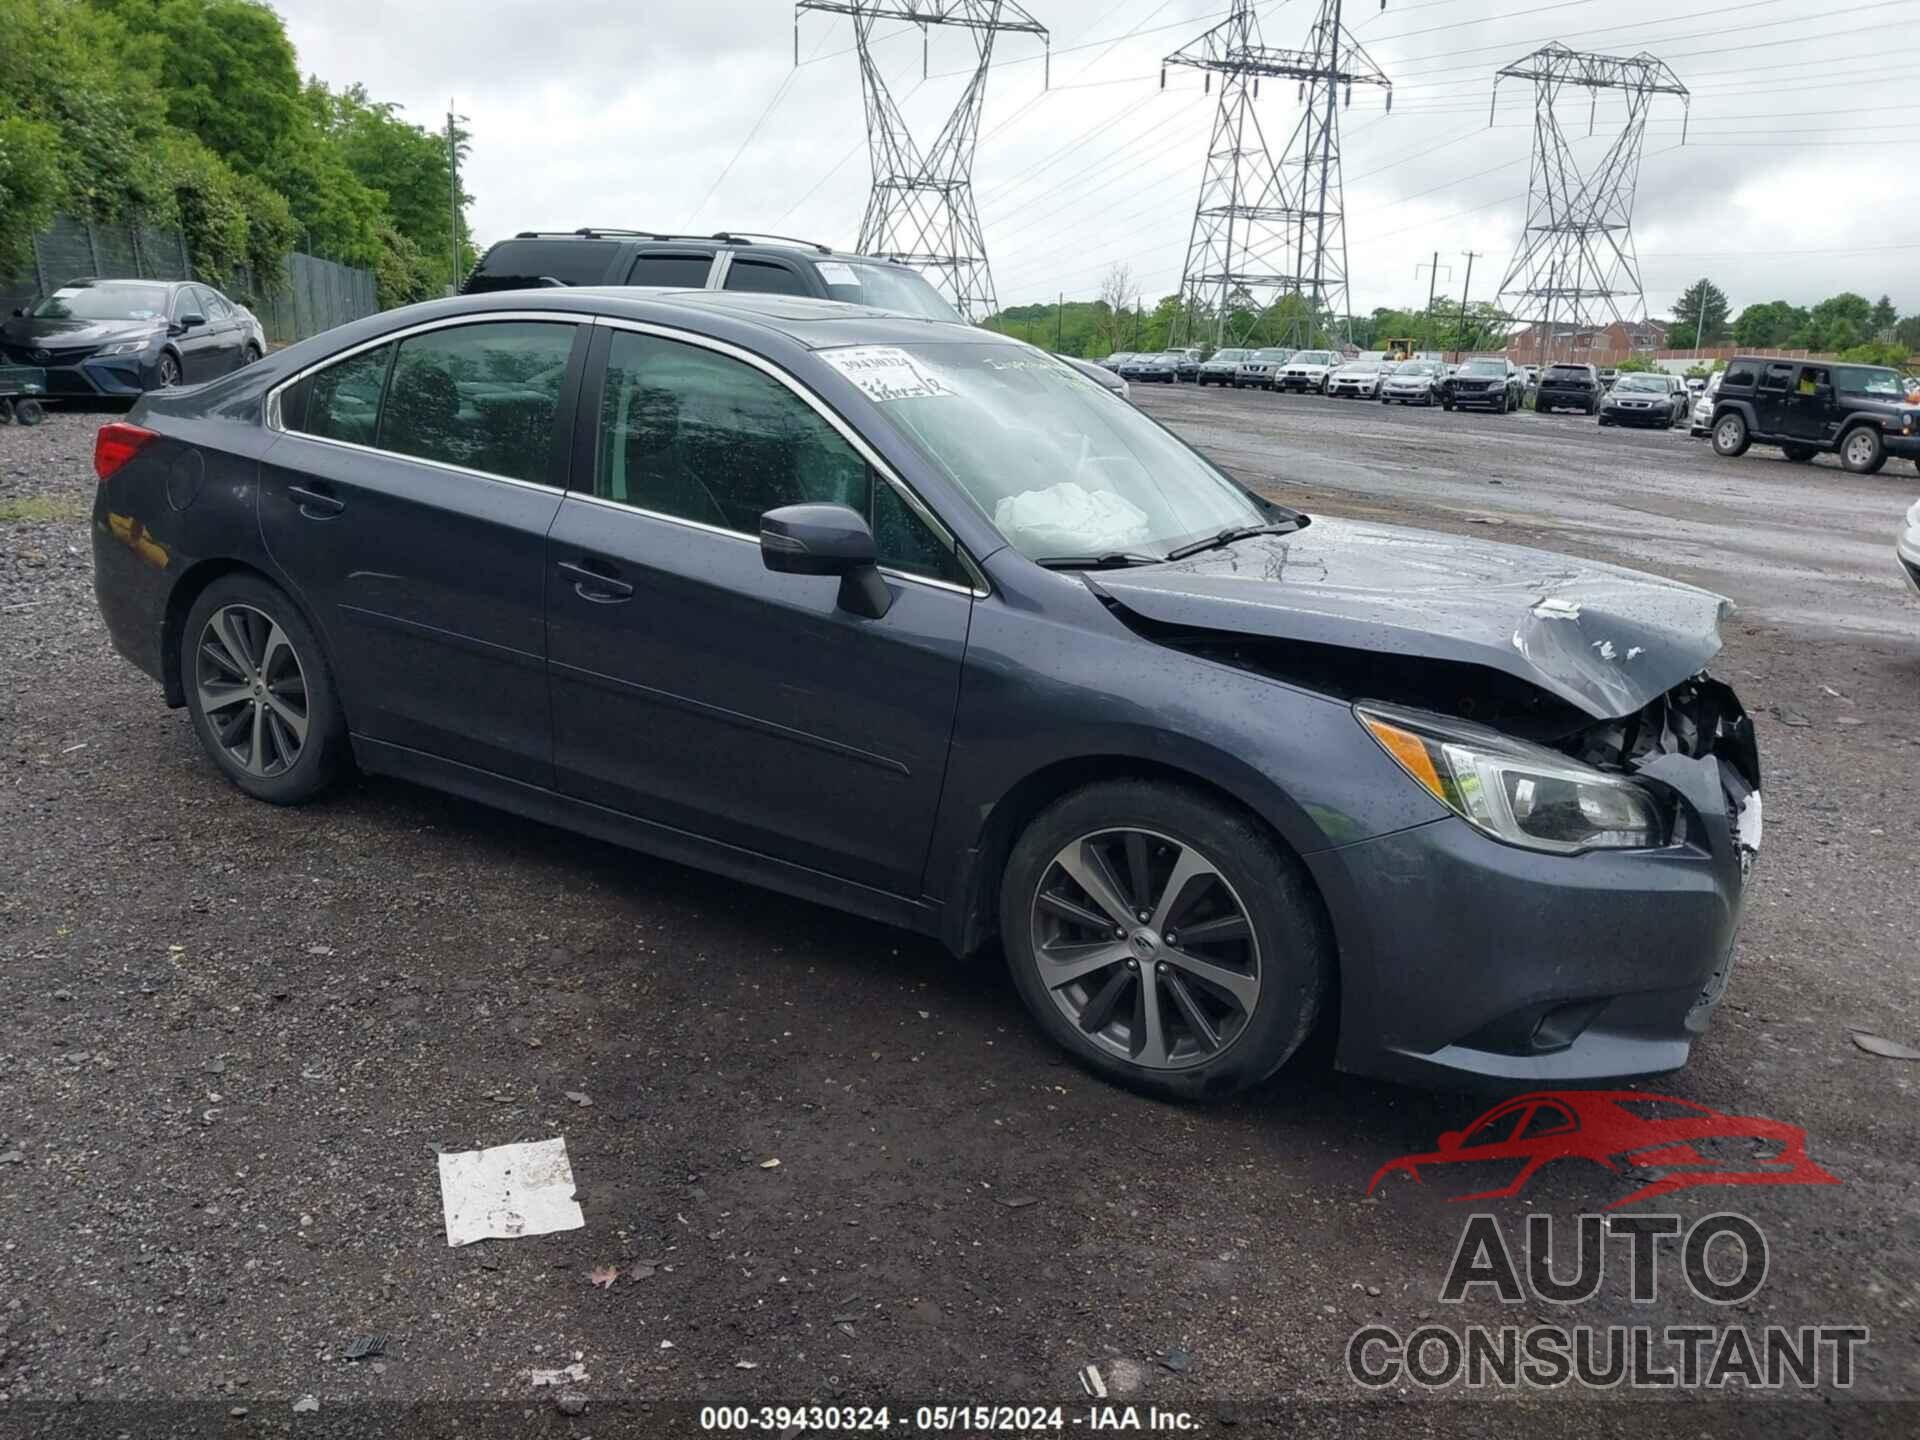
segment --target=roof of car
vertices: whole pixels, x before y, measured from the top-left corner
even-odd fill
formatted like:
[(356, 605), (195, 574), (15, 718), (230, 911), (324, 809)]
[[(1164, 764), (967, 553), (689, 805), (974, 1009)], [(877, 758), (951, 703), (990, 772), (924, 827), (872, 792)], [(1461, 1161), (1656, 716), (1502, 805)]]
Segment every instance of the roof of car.
[(925, 319), (897, 311), (845, 302), (762, 292), (608, 286), (485, 292), (435, 301), (416, 307), (423, 317), (507, 309), (573, 311), (587, 309), (602, 314), (658, 323), (675, 312), (705, 314), (771, 331), (811, 350), (857, 344), (899, 344), (941, 341), (1019, 345), (1019, 341), (961, 323)]

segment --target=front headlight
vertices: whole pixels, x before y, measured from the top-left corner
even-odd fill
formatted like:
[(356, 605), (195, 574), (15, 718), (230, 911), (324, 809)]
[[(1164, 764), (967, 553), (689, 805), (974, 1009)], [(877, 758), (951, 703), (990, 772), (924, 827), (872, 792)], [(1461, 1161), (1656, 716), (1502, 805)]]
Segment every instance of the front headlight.
[(1504, 843), (1560, 854), (1575, 854), (1589, 849), (1653, 849), (1668, 843), (1667, 824), (1649, 794), (1635, 782), (1580, 764), (1557, 752), (1463, 722), (1419, 712), (1362, 703), (1354, 713), (1382, 747), (1424, 789), (1478, 829)]
[(151, 342), (151, 337), (117, 342), (103, 347), (96, 353), (99, 358), (138, 353), (145, 350)]

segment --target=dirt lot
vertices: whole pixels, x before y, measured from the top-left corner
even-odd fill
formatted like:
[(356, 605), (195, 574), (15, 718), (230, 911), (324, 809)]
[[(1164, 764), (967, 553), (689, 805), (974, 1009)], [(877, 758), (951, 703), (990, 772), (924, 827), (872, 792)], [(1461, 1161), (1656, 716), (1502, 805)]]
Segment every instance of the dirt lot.
[[(175, 1400), (204, 1407), (176, 1412), (236, 1435), (403, 1413), (412, 1401), (513, 1401), (488, 1413), (541, 1432), (679, 1434), (694, 1414), (635, 1402), (1062, 1402), (1070, 1430), (1088, 1428), (1078, 1371), (1094, 1363), (1113, 1397), (1190, 1411), (1204, 1431), (1269, 1434), (1287, 1418), (1417, 1435), (1441, 1426), (1584, 1435), (1648, 1423), (1629, 1402), (1432, 1406), (1405, 1384), (1362, 1412), (1292, 1408), (1355, 1400), (1345, 1346), (1360, 1325), (1441, 1322), (1868, 1325), (1855, 1396), (1920, 1401), (1920, 1066), (1862, 1052), (1853, 1029), (1920, 1046), (1913, 821), (1920, 812), (1920, 605), (1896, 576), (1892, 536), (1920, 483), (1904, 462), (1871, 479), (1762, 452), (1724, 463), (1682, 435), (1605, 432), (1572, 417), (1450, 415), (1184, 387), (1139, 400), (1251, 484), (1311, 512), (1387, 518), (1632, 563), (1721, 589), (1743, 605), (1717, 669), (1759, 718), (1768, 829), (1729, 996), (1689, 1068), (1657, 1088), (1730, 1112), (1798, 1123), (1838, 1187), (1689, 1190), (1652, 1207), (1688, 1218), (1737, 1209), (1769, 1237), (1767, 1283), (1731, 1314), (1696, 1301), (1670, 1272), (1654, 1306), (1632, 1306), (1621, 1267), (1579, 1315), (1438, 1298), (1468, 1208), (1496, 1212), (1516, 1239), (1530, 1211), (1570, 1217), (1624, 1195), (1620, 1176), (1550, 1173), (1523, 1199), (1460, 1207), (1430, 1186), (1365, 1191), (1375, 1167), (1473, 1119), (1486, 1097), (1415, 1092), (1293, 1066), (1259, 1093), (1206, 1111), (1162, 1107), (1108, 1088), (1061, 1061), (1030, 1027), (996, 962), (957, 964), (928, 942), (398, 785), (364, 780), (322, 806), (278, 812), (227, 787), (153, 685), (110, 652), (90, 594), (91, 415), (0, 435), (0, 1417), (70, 1434), (57, 1402)], [(434, 1152), (565, 1135), (587, 1224), (571, 1233), (447, 1248)], [(1711, 1399), (1661, 1414), (1697, 1433), (1778, 1433), (1786, 1417)], [(1916, 1430), (1913, 1407), (1793, 1406), (1823, 1428)], [(586, 1415), (566, 1418), (528, 1371), (579, 1362)], [(388, 1337), (383, 1358), (348, 1362), (342, 1349), (368, 1332)], [(599, 1265), (624, 1267), (611, 1289), (589, 1283)]]

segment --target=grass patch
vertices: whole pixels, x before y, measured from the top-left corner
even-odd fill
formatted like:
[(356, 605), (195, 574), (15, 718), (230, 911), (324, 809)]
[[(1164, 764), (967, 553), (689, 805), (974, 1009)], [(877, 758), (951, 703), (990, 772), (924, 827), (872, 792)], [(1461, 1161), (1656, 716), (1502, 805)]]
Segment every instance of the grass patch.
[(90, 507), (75, 497), (38, 496), (0, 501), (0, 523), (51, 523), (65, 521), (83, 521), (88, 517)]

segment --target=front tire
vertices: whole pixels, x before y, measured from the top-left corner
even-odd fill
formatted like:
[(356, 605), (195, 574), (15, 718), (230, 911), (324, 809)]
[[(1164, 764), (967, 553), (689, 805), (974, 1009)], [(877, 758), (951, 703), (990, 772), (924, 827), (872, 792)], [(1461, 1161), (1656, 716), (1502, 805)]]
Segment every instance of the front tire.
[(1751, 443), (1749, 429), (1743, 417), (1736, 412), (1730, 412), (1714, 423), (1712, 444), (1716, 453), (1725, 458), (1736, 458), (1745, 454)]
[(1841, 440), (1840, 455), (1844, 468), (1855, 474), (1874, 474), (1884, 466), (1887, 457), (1884, 442), (1879, 431), (1870, 425), (1859, 425)]
[(1269, 1076), (1294, 1054), (1314, 1026), (1332, 971), (1333, 947), (1324, 914), (1303, 867), (1252, 815), (1202, 793), (1159, 781), (1100, 782), (1066, 796), (1034, 819), (1015, 845), (1002, 878), (1000, 929), (1014, 984), (1039, 1025), (1079, 1062), (1111, 1081), (1164, 1099), (1223, 1098)]
[(182, 379), (182, 372), (179, 360), (172, 352), (163, 352), (156, 366), (155, 377), (156, 381), (155, 388), (164, 390), (178, 386)]
[(347, 731), (327, 662), (317, 637), (287, 593), (258, 576), (237, 573), (215, 580), (196, 600), (181, 631), (179, 665), (189, 713), (204, 749), (234, 785), (257, 799), (282, 805), (302, 803), (321, 794), (337, 777), (346, 759)]

